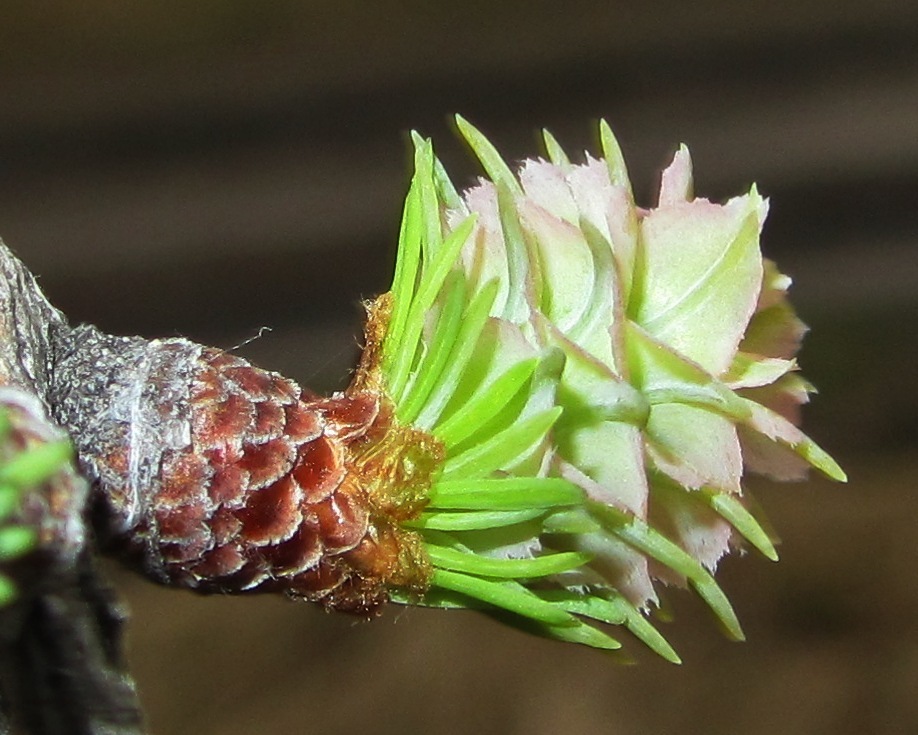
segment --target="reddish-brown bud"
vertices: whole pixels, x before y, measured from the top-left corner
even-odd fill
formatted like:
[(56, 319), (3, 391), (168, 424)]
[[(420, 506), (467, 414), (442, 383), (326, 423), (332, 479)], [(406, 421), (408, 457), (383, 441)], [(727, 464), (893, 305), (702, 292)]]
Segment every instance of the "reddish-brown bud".
[[(86, 543), (82, 517), (88, 493), (87, 485), (68, 461), (55, 469), (50, 477), (25, 488), (14, 512), (4, 519), (4, 523), (32, 529), (36, 532), (36, 544), (27, 554), (2, 562), (2, 572), (15, 579), (19, 590), (26, 593), (55, 578), (51, 572), (73, 568)], [(5, 425), (0, 442), (0, 457), (4, 463), (25, 452), (45, 444), (66, 442), (66, 437), (60, 429), (49, 422), (44, 405), (34, 396), (16, 387), (0, 385), (0, 412)]]
[(113, 338), (86, 326), (76, 330), (71, 350), (57, 361), (52, 402), (59, 420), (72, 431), (84, 470), (97, 481), (105, 534), (156, 580), (205, 592), (279, 591), (340, 609), (367, 613), (385, 599), (388, 584), (423, 586), (426, 568), (418, 539), (395, 525), (392, 498), (380, 496), (362, 458), (388, 433), (393, 421), (379, 394), (367, 389), (322, 399), (303, 392), (295, 383), (275, 373), (256, 368), (237, 356), (179, 339), (148, 342), (138, 338)]

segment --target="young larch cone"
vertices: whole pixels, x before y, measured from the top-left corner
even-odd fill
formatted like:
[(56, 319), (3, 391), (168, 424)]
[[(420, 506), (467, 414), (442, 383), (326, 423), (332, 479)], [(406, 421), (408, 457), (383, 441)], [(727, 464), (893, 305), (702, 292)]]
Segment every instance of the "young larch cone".
[(157, 581), (203, 592), (277, 592), (366, 615), (390, 597), (398, 603), (491, 610), (511, 624), (547, 637), (613, 651), (622, 645), (603, 628), (621, 624), (663, 657), (676, 663), (681, 659), (648, 620), (662, 585), (690, 586), (702, 597), (734, 640), (744, 636), (735, 612), (713, 575), (721, 558), (747, 543), (776, 560), (775, 546), (742, 481), (745, 470), (799, 480), (811, 466), (842, 482), (846, 475), (834, 460), (796, 426), (811, 387), (799, 374), (795, 356), (805, 329), (785, 297), (790, 280), (761, 255), (759, 236), (769, 207), (755, 188), (722, 204), (695, 197), (689, 152), (682, 147), (662, 175), (656, 207), (637, 206), (618, 144), (605, 122), (598, 129), (604, 157), (574, 164), (546, 132), (547, 160), (527, 161), (515, 174), (480, 131), (457, 118), (456, 122), (489, 177), (460, 195), (427, 141), (415, 135), (415, 171), (405, 204), (392, 290), (370, 303), (362, 361), (348, 389), (324, 399), (228, 353), (184, 340), (109, 336), (90, 326), (71, 328), (54, 311), (48, 359), (34, 363), (35, 389), (73, 439), (84, 473), (94, 482), (95, 527), (103, 543)]
[(622, 645), (603, 630), (606, 625), (623, 625), (665, 659), (678, 662), (678, 655), (647, 619), (668, 585), (691, 587), (705, 600), (732, 639), (743, 639), (741, 624), (713, 574), (724, 555), (747, 544), (776, 561), (775, 543), (742, 481), (745, 469), (783, 479), (801, 479), (810, 466), (839, 481), (846, 478), (838, 464), (796, 426), (811, 386), (799, 375), (795, 355), (805, 329), (785, 297), (791, 280), (762, 258), (759, 237), (769, 206), (755, 188), (721, 204), (694, 195), (690, 153), (682, 146), (662, 175), (656, 206), (637, 206), (619, 145), (605, 122), (598, 129), (603, 156), (573, 163), (550, 134), (544, 134), (547, 159), (523, 161), (516, 173), (478, 129), (459, 117), (456, 124), (487, 176), (466, 192), (457, 191), (429, 141), (415, 134), (415, 172), (406, 200), (391, 294), (392, 316), (382, 342), (381, 379), (400, 420), (442, 441), (445, 459), (421, 514), (406, 524), (421, 531), (433, 570), (425, 594), (393, 593), (394, 598), (409, 604), (490, 609), (515, 626), (552, 638), (614, 651)]
[(58, 418), (74, 438), (84, 470), (101, 485), (99, 514), (110, 543), (156, 581), (206, 592), (282, 592), (341, 610), (368, 614), (386, 599), (388, 584), (423, 585), (425, 566), (413, 533), (399, 528), (374, 500), (369, 488), (373, 483), (358, 458), (389, 431), (390, 414), (372, 390), (354, 390), (321, 399), (276, 373), (257, 368), (235, 355), (180, 339), (146, 341), (135, 337), (112, 337), (88, 326), (75, 329), (68, 350), (57, 357), (51, 402)]

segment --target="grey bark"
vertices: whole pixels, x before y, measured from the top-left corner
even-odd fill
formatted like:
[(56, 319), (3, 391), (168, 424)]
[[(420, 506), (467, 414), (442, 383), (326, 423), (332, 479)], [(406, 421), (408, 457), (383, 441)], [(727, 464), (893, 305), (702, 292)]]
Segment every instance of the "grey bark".
[[(144, 727), (133, 681), (126, 669), (121, 646), (124, 611), (95, 564), (95, 542), (89, 522), (89, 494), (85, 480), (71, 469), (27, 497), (24, 510), (30, 525), (40, 530), (40, 549), (4, 572), (14, 577), (21, 594), (17, 600), (0, 611), (0, 733), (19, 732), (34, 735), (140, 735)], [(64, 433), (52, 418), (48, 402), (57, 356), (65, 353), (80, 333), (71, 329), (62, 315), (48, 303), (30, 272), (0, 241), (0, 402), (15, 410), (31, 436), (52, 439)]]

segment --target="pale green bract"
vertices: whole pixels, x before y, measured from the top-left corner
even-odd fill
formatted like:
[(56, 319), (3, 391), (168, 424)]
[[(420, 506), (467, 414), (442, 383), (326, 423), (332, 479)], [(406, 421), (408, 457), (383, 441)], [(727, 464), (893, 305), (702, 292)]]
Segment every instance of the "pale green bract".
[(760, 255), (759, 236), (768, 204), (754, 189), (721, 205), (692, 197), (691, 158), (683, 146), (663, 174), (657, 207), (647, 210), (636, 207), (621, 152), (607, 124), (599, 124), (603, 158), (573, 165), (552, 136), (544, 134), (549, 160), (526, 160), (516, 175), (479, 131), (459, 117), (458, 127), (489, 177), (460, 196), (435, 156), (430, 142), (415, 135), (415, 172), (405, 206), (392, 297), (392, 312), (382, 347), (383, 383), (401, 421), (432, 434), (444, 444), (445, 458), (423, 514), (405, 524), (421, 533), (434, 570), (425, 596), (393, 591), (400, 602), (504, 611), (507, 622), (549, 637), (614, 650), (620, 644), (596, 623), (623, 625), (668, 661), (680, 659), (645, 616), (659, 603), (655, 580), (693, 587), (736, 640), (743, 635), (731, 605), (711, 575), (723, 555), (744, 539), (769, 558), (777, 559), (771, 539), (751, 511), (741, 483), (744, 468), (786, 479), (798, 479), (810, 464), (838, 481), (845, 475), (832, 459), (797, 428), (797, 409), (810, 390), (793, 359), (805, 329), (785, 299), (789, 280)]

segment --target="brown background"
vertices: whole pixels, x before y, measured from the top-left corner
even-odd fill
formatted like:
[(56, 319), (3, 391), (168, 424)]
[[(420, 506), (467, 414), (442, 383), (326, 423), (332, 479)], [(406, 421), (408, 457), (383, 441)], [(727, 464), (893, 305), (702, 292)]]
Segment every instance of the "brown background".
[(813, 329), (801, 362), (822, 393), (807, 414), (808, 429), (849, 469), (851, 484), (753, 485), (784, 540), (778, 566), (751, 555), (724, 563), (721, 578), (744, 623), (749, 643), (724, 641), (699, 603), (683, 592), (671, 595), (677, 621), (665, 630), (687, 663), (672, 667), (630, 646), (640, 665), (620, 668), (592, 651), (530, 639), (473, 614), (394, 610), (371, 625), (272, 599), (206, 599), (161, 589), (112, 569), (133, 613), (131, 655), (154, 734), (265, 733), (901, 733), (918, 732), (918, 584), (916, 570), (918, 392), (915, 388), (918, 254), (918, 5), (913, 2), (586, 2), (319, 2), (215, 0), (158, 3), (52, 0), (19, 4), (5, 0), (0, 11), (0, 234), (38, 274), (51, 299), (75, 320), (92, 321), (114, 332), (186, 336), (230, 348), (269, 326), (274, 330), (242, 349), (248, 356), (322, 391), (342, 386), (355, 353), (360, 298), (386, 289), (408, 167), (407, 130), (431, 134), (457, 181), (470, 183), (475, 172), (449, 130), (448, 115), (459, 110), (486, 131), (511, 159), (537, 152), (535, 131), (547, 125), (570, 150), (592, 146), (593, 120), (604, 115), (618, 133), (642, 200), (650, 204), (657, 174), (680, 141), (693, 149), (698, 193), (722, 198), (755, 182), (773, 200), (764, 249), (795, 277), (795, 302)]

